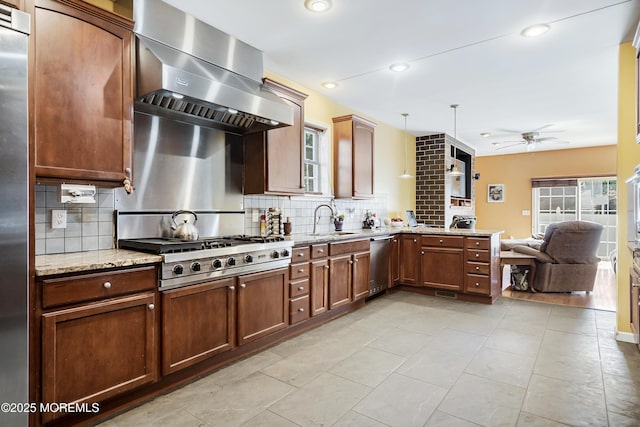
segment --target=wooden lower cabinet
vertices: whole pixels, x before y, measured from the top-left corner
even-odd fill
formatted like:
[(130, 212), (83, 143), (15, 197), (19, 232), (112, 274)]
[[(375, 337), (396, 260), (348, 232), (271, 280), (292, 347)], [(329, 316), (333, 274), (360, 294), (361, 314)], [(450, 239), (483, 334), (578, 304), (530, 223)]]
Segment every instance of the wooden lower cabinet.
[(370, 292), (370, 252), (352, 254), (352, 262), (353, 260), (352, 269), (353, 291), (353, 300), (357, 300), (369, 296)]
[(251, 342), (287, 327), (289, 323), (289, 269), (280, 269), (271, 271), (240, 276), (238, 277), (237, 304), (237, 344), (241, 345)]
[(390, 263), (390, 280), (389, 287), (394, 287), (400, 283), (400, 237), (396, 235), (391, 238), (391, 249), (390, 253), (391, 258)]
[(231, 349), (235, 347), (235, 306), (236, 302), (235, 279), (230, 278), (162, 292), (162, 374), (166, 375)]
[(422, 286), (444, 289), (455, 291), (462, 291), (464, 282), (464, 275), (463, 250), (455, 248), (447, 248), (423, 247), (421, 253), (421, 265), (420, 274)]
[(310, 306), (311, 316), (315, 316), (323, 313), (327, 311), (329, 307), (329, 261), (325, 257), (325, 259), (313, 261), (310, 262)]
[(633, 265), (630, 270), (630, 326), (636, 342), (640, 349), (640, 340), (639, 342), (640, 334), (640, 271)]
[(401, 235), (399, 247), (400, 255), (399, 278), (399, 283), (407, 285), (418, 285), (420, 269), (420, 237), (417, 235)]
[[(82, 306), (49, 312), (42, 315), (42, 401), (46, 403), (75, 402), (98, 402), (144, 384), (156, 381), (158, 373), (156, 354), (157, 347), (155, 322), (156, 300), (153, 292), (110, 299)], [(51, 412), (42, 414), (42, 421), (46, 422), (65, 414)]]
[(352, 270), (351, 266), (353, 263), (351, 255), (342, 255), (329, 258), (329, 309), (331, 309), (350, 303), (352, 299)]

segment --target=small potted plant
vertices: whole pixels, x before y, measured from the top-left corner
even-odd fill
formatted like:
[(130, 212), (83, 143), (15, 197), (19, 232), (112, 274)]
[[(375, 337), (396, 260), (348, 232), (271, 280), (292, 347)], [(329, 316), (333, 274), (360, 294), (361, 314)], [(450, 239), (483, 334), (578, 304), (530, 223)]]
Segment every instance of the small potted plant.
[(345, 216), (344, 213), (339, 212), (334, 215), (334, 222), (335, 230), (338, 231), (342, 231), (343, 224)]

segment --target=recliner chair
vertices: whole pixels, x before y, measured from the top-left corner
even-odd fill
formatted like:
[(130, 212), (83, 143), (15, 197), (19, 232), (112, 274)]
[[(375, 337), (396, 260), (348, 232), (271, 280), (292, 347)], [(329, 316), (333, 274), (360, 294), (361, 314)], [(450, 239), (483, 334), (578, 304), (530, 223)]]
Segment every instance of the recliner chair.
[(536, 260), (536, 271), (533, 288), (542, 292), (550, 292), (593, 291), (598, 265), (600, 259), (596, 255), (603, 230), (603, 226), (594, 222), (584, 221), (568, 221), (559, 223), (550, 224), (545, 230), (544, 241), (538, 250), (530, 247), (521, 245), (512, 247), (514, 251), (535, 256)]

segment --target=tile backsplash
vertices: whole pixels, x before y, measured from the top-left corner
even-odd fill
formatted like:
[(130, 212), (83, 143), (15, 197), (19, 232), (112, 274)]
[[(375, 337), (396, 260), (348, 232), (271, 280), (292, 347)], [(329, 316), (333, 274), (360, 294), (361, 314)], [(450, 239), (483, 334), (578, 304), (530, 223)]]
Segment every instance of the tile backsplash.
[[(59, 187), (55, 185), (36, 185), (35, 194), (35, 223), (36, 255), (75, 252), (114, 248), (114, 222), (115, 194), (113, 189), (97, 188), (96, 204), (60, 204), (58, 191)], [(274, 196), (245, 196), (244, 235), (260, 235), (260, 222), (253, 222), (253, 214), (257, 209), (258, 215), (264, 214), (266, 210), (273, 207), (280, 208), (285, 218), (290, 217), (292, 224), (292, 234), (311, 233), (313, 229), (314, 209), (321, 204), (331, 204), (332, 197), (326, 196), (302, 196), (296, 197)], [(369, 200), (334, 200), (338, 211), (345, 214), (343, 230), (362, 230), (362, 224), (366, 210), (376, 213), (381, 220), (388, 216), (387, 194), (376, 194), (374, 198)], [(317, 232), (323, 233), (332, 231), (334, 227), (329, 209), (321, 208), (318, 212), (319, 218)], [(54, 210), (67, 210), (67, 228), (52, 229), (52, 212)]]
[[(113, 189), (97, 189), (96, 204), (61, 204), (58, 191), (59, 186), (53, 185), (36, 185), (35, 192), (35, 237), (36, 255), (62, 253), (114, 248), (114, 221), (113, 216), (115, 201)], [(67, 211), (67, 228), (52, 229), (52, 209)]]

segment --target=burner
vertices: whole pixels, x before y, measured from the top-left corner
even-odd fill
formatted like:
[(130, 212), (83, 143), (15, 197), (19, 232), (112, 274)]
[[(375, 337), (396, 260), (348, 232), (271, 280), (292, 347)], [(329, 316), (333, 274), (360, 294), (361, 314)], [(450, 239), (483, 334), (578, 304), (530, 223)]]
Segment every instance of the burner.
[(206, 249), (223, 248), (232, 246), (232, 242), (229, 241), (219, 240), (204, 239), (203, 242), (203, 247)]

